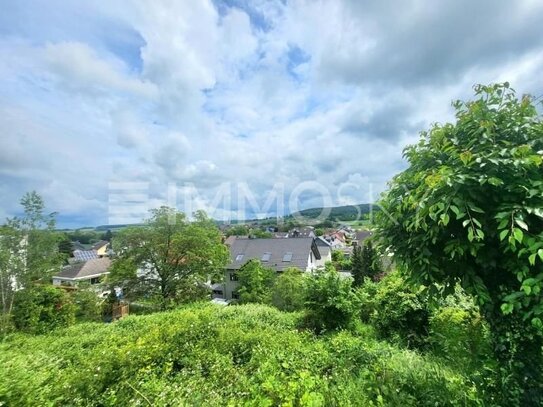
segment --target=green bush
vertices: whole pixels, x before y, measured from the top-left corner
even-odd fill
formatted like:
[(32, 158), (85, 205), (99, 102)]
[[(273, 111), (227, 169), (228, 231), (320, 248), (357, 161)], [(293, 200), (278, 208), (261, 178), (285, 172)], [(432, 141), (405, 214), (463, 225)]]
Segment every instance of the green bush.
[(491, 349), (488, 327), (477, 310), (473, 309), (469, 310), (452, 307), (444, 307), (436, 310), (430, 320), (430, 335), (429, 339), (434, 353), (449, 360), (450, 362), (459, 366), (468, 366), (480, 368), (484, 361), (488, 360)]
[(358, 320), (360, 309), (358, 298), (351, 288), (352, 282), (352, 278), (344, 278), (329, 265), (326, 270), (316, 272), (307, 279), (305, 326), (313, 329), (317, 332), (340, 329), (349, 328)]
[(86, 323), (76, 325), (49, 335), (33, 336), (22, 334), (10, 335), (0, 346), (0, 405), (32, 406), (37, 405), (103, 406), (124, 405), (133, 406), (150, 405), (161, 406), (184, 405), (213, 406), (223, 405), (234, 406), (358, 406), (394, 405), (415, 406), (462, 406), (482, 404), (473, 382), (459, 371), (444, 366), (440, 361), (366, 337), (356, 336), (346, 331), (320, 336), (296, 329), (301, 313), (283, 313), (271, 307), (253, 304), (227, 307), (206, 304), (187, 306), (178, 310), (145, 316), (131, 316), (111, 324)]
[(76, 307), (73, 302), (70, 296), (62, 289), (47, 285), (36, 285), (29, 288), (17, 291), (14, 299), (13, 312), (13, 320), (15, 327), (19, 330), (30, 333), (39, 334), (48, 332), (56, 328), (69, 326), (75, 322)]
[(276, 277), (275, 271), (262, 265), (259, 260), (251, 259), (236, 272), (239, 280), (239, 286), (238, 291), (241, 303), (252, 303), (271, 304), (271, 290)]
[(92, 321), (102, 321), (102, 304), (103, 300), (98, 297), (96, 292), (92, 288), (81, 286), (72, 295), (72, 299), (76, 308), (76, 319), (79, 321), (91, 322)]
[(430, 311), (427, 301), (421, 293), (407, 284), (398, 272), (392, 272), (384, 277), (379, 283), (373, 283), (367, 282), (356, 292), (361, 301), (362, 319), (367, 321), (374, 326), (380, 337), (388, 339), (409, 347), (424, 347), (428, 333)]
[(306, 295), (306, 275), (300, 270), (296, 268), (288, 268), (276, 278), (273, 285), (271, 294), (272, 304), (280, 310), (289, 312), (302, 310), (304, 306)]

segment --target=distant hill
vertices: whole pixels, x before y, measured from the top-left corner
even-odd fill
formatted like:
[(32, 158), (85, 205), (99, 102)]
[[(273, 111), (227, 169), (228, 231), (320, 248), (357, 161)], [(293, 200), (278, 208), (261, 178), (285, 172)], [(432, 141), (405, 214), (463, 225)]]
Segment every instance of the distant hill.
[[(361, 220), (366, 219), (370, 211), (376, 212), (380, 210), (377, 205), (367, 204), (359, 204), (355, 205), (351, 205), (332, 207), (321, 207), (305, 209), (283, 217), (285, 221), (293, 220), (297, 217), (302, 217), (309, 220), (328, 221), (336, 222)], [(83, 231), (89, 231), (104, 232), (108, 230), (115, 231), (128, 227), (139, 226), (144, 226), (143, 222), (138, 224), (126, 224), (91, 226), (83, 227), (72, 229), (59, 229), (59, 231), (68, 231), (77, 229)], [(263, 225), (271, 225), (277, 222), (275, 216), (263, 219), (239, 220), (232, 220), (228, 222), (222, 221), (216, 221), (218, 225), (226, 223), (231, 224), (242, 224), (251, 223)], [(318, 218), (322, 215), (329, 214), (324, 218)]]
[(372, 211), (377, 211), (378, 209), (377, 205), (367, 204), (360, 204), (354, 205), (332, 207), (325, 207), (305, 209), (290, 215), (286, 218), (298, 217), (299, 216), (310, 219), (316, 219), (327, 214), (326, 218), (321, 220), (344, 221), (350, 221), (362, 219)]

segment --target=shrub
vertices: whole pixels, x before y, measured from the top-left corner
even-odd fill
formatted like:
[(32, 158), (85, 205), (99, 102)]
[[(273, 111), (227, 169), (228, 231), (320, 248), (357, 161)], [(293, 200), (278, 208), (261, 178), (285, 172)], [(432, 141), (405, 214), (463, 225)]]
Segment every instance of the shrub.
[[(376, 329), (380, 336), (410, 347), (423, 347), (426, 342), (430, 314), (427, 302), (421, 293), (407, 284), (398, 272), (392, 272), (383, 278), (378, 284), (366, 284), (357, 292), (362, 302), (363, 318), (371, 323)], [(366, 295), (362, 294), (367, 290), (371, 292)]]
[(72, 295), (72, 299), (76, 308), (76, 319), (79, 321), (89, 322), (94, 321), (102, 321), (102, 304), (103, 300), (98, 297), (96, 292), (89, 287), (80, 286)]
[(29, 288), (17, 291), (14, 301), (13, 312), (13, 321), (17, 329), (30, 333), (44, 333), (56, 328), (69, 326), (75, 322), (75, 316), (76, 308), (70, 297), (64, 290), (48, 285), (36, 285)]
[(359, 313), (359, 303), (358, 298), (355, 293), (351, 290), (352, 278), (344, 278), (332, 268), (328, 267), (326, 271), (319, 271), (309, 277), (307, 282), (306, 313), (305, 322), (307, 327), (313, 328), (318, 332), (338, 329), (349, 328), (358, 319)]
[(444, 307), (436, 310), (430, 320), (430, 335), (429, 339), (435, 354), (445, 358), (451, 362), (460, 366), (481, 367), (483, 361), (487, 359), (490, 351), (490, 339), (487, 325), (477, 310), (473, 309), (469, 310), (451, 307)]
[(239, 287), (238, 291), (241, 303), (258, 303), (269, 304), (271, 301), (271, 288), (273, 285), (275, 277), (275, 273), (272, 269), (265, 267), (257, 260), (249, 260), (245, 265), (243, 265), (237, 273), (239, 281)]
[(272, 304), (282, 311), (288, 311), (288, 312), (301, 310), (303, 309), (306, 295), (306, 277), (298, 268), (288, 268), (276, 278), (273, 286), (271, 295), (272, 299)]
[(323, 336), (295, 330), (300, 313), (283, 313), (271, 307), (252, 304), (228, 307), (196, 304), (178, 310), (145, 316), (131, 316), (111, 324), (84, 323), (44, 336), (12, 335), (0, 345), (0, 405), (72, 405), (76, 406), (151, 405), (161, 406), (182, 405), (214, 406), (219, 405), (269, 406), (276, 405), (323, 406), (396, 405), (415, 406), (456, 405), (461, 406), (482, 404), (474, 384), (460, 372), (444, 366), (433, 358), (364, 337), (357, 337), (346, 331)]

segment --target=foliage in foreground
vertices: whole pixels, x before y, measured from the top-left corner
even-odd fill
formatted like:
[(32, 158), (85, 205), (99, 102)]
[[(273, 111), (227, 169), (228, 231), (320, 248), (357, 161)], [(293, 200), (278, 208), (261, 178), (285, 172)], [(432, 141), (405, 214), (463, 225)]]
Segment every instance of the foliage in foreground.
[(543, 343), (543, 159), (543, 120), (536, 108), (534, 99), (527, 96), (518, 99), (507, 83), (475, 87), (476, 100), (456, 103), (456, 123), (435, 124), (428, 132), (422, 132), (420, 142), (405, 149), (409, 167), (393, 179), (380, 204), (383, 210), (378, 216), (376, 236), (383, 246), (394, 253), (396, 262), (417, 284), (423, 284), (435, 292), (441, 290), (451, 293), (459, 282), (467, 292), (474, 295), (489, 325), (496, 357), (501, 367), (501, 395), (506, 405), (540, 405), (543, 401), (543, 356), (541, 351)]
[(460, 372), (446, 367), (430, 357), (399, 349), (370, 337), (343, 332), (321, 336), (297, 330), (300, 314), (286, 314), (269, 307), (253, 304), (223, 308), (210, 305), (189, 306), (180, 310), (146, 316), (130, 317), (109, 325), (91, 323), (81, 324), (46, 335), (33, 337), (20, 334), (9, 336), (0, 347), (0, 402), (9, 405), (203, 405), (309, 405), (313, 406), (386, 405), (481, 405), (475, 385)]

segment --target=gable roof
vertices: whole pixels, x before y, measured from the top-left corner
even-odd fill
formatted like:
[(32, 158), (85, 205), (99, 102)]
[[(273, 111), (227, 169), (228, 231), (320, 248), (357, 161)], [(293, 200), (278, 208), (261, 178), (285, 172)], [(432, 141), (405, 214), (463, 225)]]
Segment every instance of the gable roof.
[[(255, 259), (261, 261), (263, 265), (274, 269), (278, 272), (290, 267), (297, 267), (303, 270), (307, 269), (310, 251), (318, 260), (321, 257), (313, 238), (279, 239), (275, 238), (263, 239), (243, 239), (237, 238), (230, 247), (230, 252), (231, 262), (226, 268), (232, 270), (236, 270), (240, 268), (250, 260)], [(292, 254), (290, 261), (283, 261), (286, 254)], [(269, 261), (262, 261), (264, 254), (269, 254)], [(238, 261), (237, 259), (239, 255), (244, 255)]]
[(237, 237), (234, 235), (230, 235), (232, 236), (229, 236), (225, 239), (224, 244), (228, 246), (231, 246), (236, 239)]
[(91, 248), (93, 250), (97, 250), (109, 244), (109, 242), (104, 240), (102, 240), (94, 244)]
[(102, 275), (108, 273), (108, 270), (111, 264), (111, 260), (106, 257), (104, 258), (98, 258), (89, 260), (85, 262), (79, 262), (63, 268), (61, 272), (52, 277), (54, 278), (73, 280), (79, 280)]

